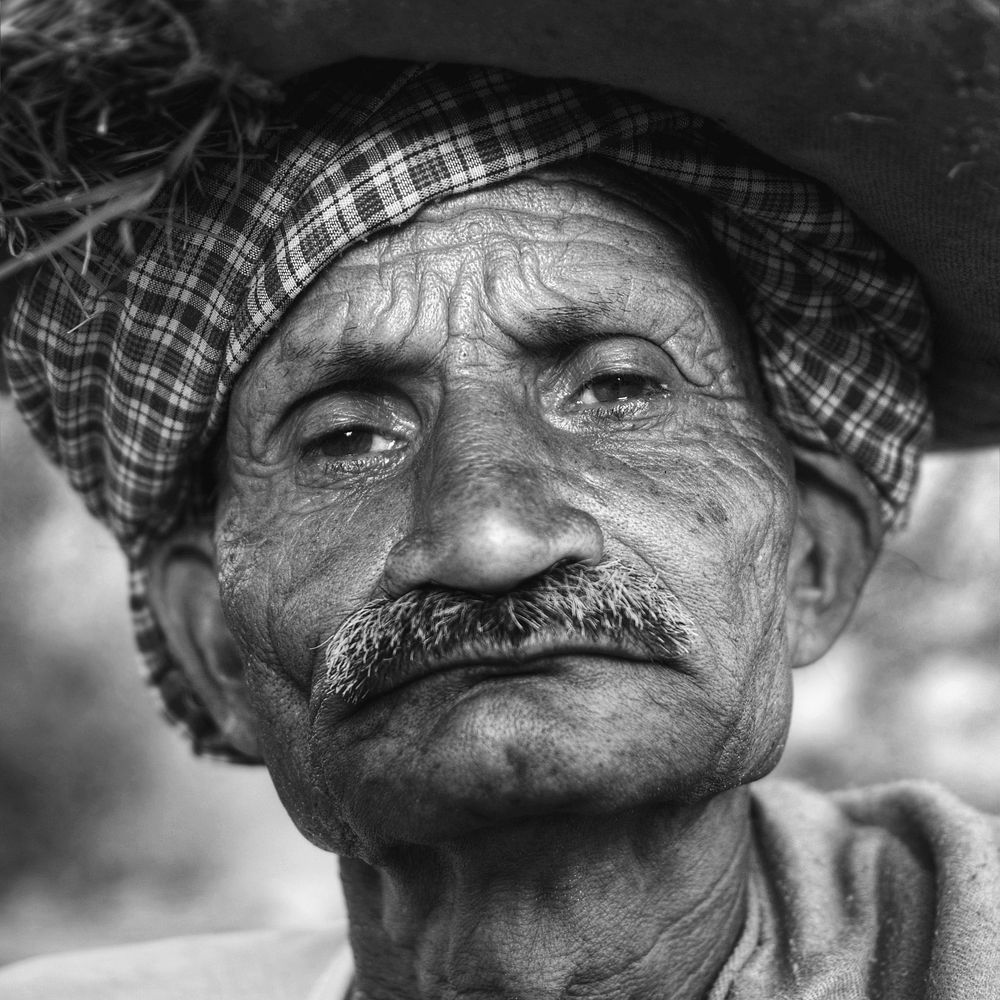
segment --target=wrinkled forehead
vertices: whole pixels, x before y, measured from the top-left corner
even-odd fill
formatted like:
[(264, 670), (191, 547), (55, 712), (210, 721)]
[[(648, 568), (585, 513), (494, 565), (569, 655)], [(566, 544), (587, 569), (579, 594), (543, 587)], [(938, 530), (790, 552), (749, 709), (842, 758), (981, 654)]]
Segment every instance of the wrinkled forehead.
[[(638, 253), (655, 254), (675, 278), (691, 283), (708, 295), (719, 283), (718, 261), (700, 219), (690, 201), (663, 184), (637, 172), (603, 161), (576, 161), (537, 170), (494, 185), (446, 197), (427, 204), (399, 231), (405, 239), (416, 242), (422, 223), (450, 223), (456, 244), (488, 232), (527, 232), (528, 240), (542, 238), (561, 242), (569, 249), (577, 240), (586, 243), (617, 235), (621, 245), (628, 245)], [(543, 234), (536, 224), (548, 223)]]
[[(632, 330), (638, 335), (677, 331), (679, 341), (686, 339), (691, 380), (706, 383), (717, 377), (722, 354), (741, 381), (755, 387), (748, 334), (726, 290), (700, 221), (688, 204), (625, 170), (576, 163), (538, 171), (489, 187), (447, 197), (425, 205), (411, 220), (350, 249), (322, 272), (285, 317), (249, 369), (264, 360), (286, 359), (315, 348), (318, 338), (355, 353), (389, 344), (412, 325), (418, 312), (438, 311), (442, 330), (456, 325), (444, 316), (472, 285), (473, 307), (515, 336), (537, 325), (550, 333), (585, 336)], [(698, 354), (716, 354), (714, 370), (699, 371)]]

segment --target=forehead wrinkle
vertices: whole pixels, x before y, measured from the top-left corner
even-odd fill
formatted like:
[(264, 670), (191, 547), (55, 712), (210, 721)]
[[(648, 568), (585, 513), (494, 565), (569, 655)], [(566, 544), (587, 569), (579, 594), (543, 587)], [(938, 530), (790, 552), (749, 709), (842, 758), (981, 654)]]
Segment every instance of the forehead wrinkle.
[(594, 189), (580, 192), (575, 185), (566, 185), (566, 190), (546, 188), (543, 197), (531, 198), (529, 204), (523, 204), (526, 192), (516, 182), (510, 191), (503, 189), (487, 189), (491, 199), (485, 203), (467, 204), (468, 194), (423, 209), (408, 225), (390, 237), (390, 255), (403, 254), (422, 249), (426, 238), (430, 235), (436, 246), (480, 245), (485, 235), (538, 241), (538, 222), (553, 227), (560, 242), (568, 245), (587, 242), (606, 251), (607, 244), (603, 237), (594, 239), (593, 234), (611, 226), (619, 230), (624, 242), (636, 246), (632, 237), (657, 241), (657, 252), (669, 258), (671, 267), (686, 267), (686, 256), (678, 234), (666, 221), (640, 205)]
[(414, 254), (405, 259), (386, 260), (381, 254), (377, 264), (366, 269), (368, 279), (362, 287), (360, 282), (351, 296), (353, 303), (351, 322), (345, 330), (342, 344), (359, 352), (376, 349), (387, 359), (395, 353), (398, 363), (412, 365), (418, 357), (438, 353), (426, 338), (427, 331), (444, 330), (448, 296), (446, 284), (432, 268), (421, 266), (421, 255)]
[(564, 247), (554, 240), (536, 240), (529, 242), (509, 241), (506, 252), (485, 263), (482, 293), (482, 308), (493, 324), (517, 341), (527, 337), (532, 346), (551, 348), (571, 346), (581, 340), (581, 334), (603, 327), (601, 320), (610, 306), (599, 288), (574, 281), (572, 291), (558, 288), (545, 272), (557, 270), (549, 263), (543, 267), (541, 251), (556, 246), (556, 259), (562, 259)]
[[(702, 385), (712, 382), (714, 373), (707, 370), (703, 361), (715, 352), (725, 353), (719, 330), (709, 330), (708, 309), (685, 281), (653, 274), (650, 280), (637, 278), (634, 266), (618, 276), (595, 264), (588, 268), (596, 275), (592, 282), (581, 276), (579, 267), (563, 270), (551, 262), (546, 268), (539, 267), (539, 255), (533, 250), (520, 255), (516, 268), (506, 270), (502, 279), (487, 284), (486, 305), (493, 323), (516, 338), (525, 337), (533, 344), (555, 348), (572, 346), (589, 337), (631, 333), (651, 339), (670, 352), (692, 382)], [(707, 340), (710, 351), (707, 355), (695, 349), (699, 340)], [(684, 341), (669, 345), (681, 334), (688, 334)], [(651, 257), (648, 262), (651, 271), (656, 263)], [(560, 265), (567, 255), (559, 254)]]
[[(387, 286), (375, 264), (344, 264), (341, 260), (318, 278), (308, 298), (301, 301), (268, 346), (267, 369), (279, 365), (286, 380), (307, 372), (310, 383), (374, 376), (391, 369), (421, 372), (426, 366), (409, 346), (418, 320), (416, 305), (423, 292), (414, 290), (412, 273), (393, 272)], [(349, 273), (352, 280), (348, 285), (344, 279)]]
[[(356, 355), (373, 354), (375, 342), (387, 342), (404, 351), (420, 335), (424, 355), (438, 354), (465, 330), (475, 330), (480, 337), (490, 325), (517, 341), (519, 334), (557, 348), (596, 335), (635, 332), (665, 345), (674, 340), (677, 364), (699, 386), (715, 380), (726, 351), (720, 343), (722, 331), (709, 321), (710, 305), (701, 301), (673, 239), (661, 235), (655, 218), (622, 219), (618, 212), (580, 212), (575, 190), (570, 216), (549, 210), (554, 202), (565, 211), (565, 198), (538, 198), (526, 207), (503, 205), (454, 206), (458, 210), (375, 237), (371, 242), (348, 251), (334, 266), (340, 289), (349, 277), (366, 286), (361, 299), (376, 303), (364, 317), (349, 316), (340, 340), (357, 345)], [(483, 222), (471, 259), (460, 250), (470, 245), (469, 225)], [(595, 227), (611, 227), (611, 244), (595, 238)], [(355, 315), (354, 295), (340, 291)], [(440, 329), (433, 348), (426, 335)]]
[[(519, 178), (504, 186), (461, 195), (450, 201), (439, 204), (426, 214), (437, 221), (475, 217), (490, 220), (492, 228), (506, 219), (506, 229), (512, 235), (525, 236), (537, 246), (556, 243), (570, 265), (564, 269), (570, 273), (582, 264), (598, 265), (600, 257), (623, 260), (631, 267), (640, 258), (673, 275), (687, 289), (700, 295), (713, 314), (718, 311), (708, 298), (717, 284), (700, 273), (694, 259), (699, 253), (690, 244), (690, 237), (673, 219), (679, 209), (671, 202), (664, 204), (645, 193), (619, 190), (617, 184), (611, 191), (587, 178), (564, 177), (557, 172), (557, 176)], [(548, 223), (558, 236), (541, 241), (531, 221)], [(619, 246), (611, 248), (607, 239), (609, 226), (613, 231)], [(596, 228), (601, 238), (592, 238)]]
[(340, 295), (330, 295), (329, 272), (324, 272), (279, 322), (273, 335), (267, 339), (240, 374), (235, 391), (253, 401), (252, 405), (259, 412), (265, 412), (275, 405), (280, 405), (280, 399), (287, 390), (303, 381), (303, 373), (309, 371), (317, 358), (322, 356), (331, 338), (330, 331), (342, 323), (346, 303)]
[[(428, 303), (433, 307), (433, 299), (428, 296), (421, 275), (417, 275), (412, 267), (394, 267), (381, 260), (375, 270), (375, 281), (365, 288), (357, 319), (364, 321), (355, 323), (345, 334), (345, 344), (359, 345), (366, 343), (391, 347), (404, 352)], [(374, 301), (368, 309), (368, 297), (374, 295)]]
[(746, 398), (755, 394), (755, 375), (752, 365), (747, 362), (743, 345), (734, 341), (740, 331), (727, 328), (710, 306), (694, 292), (674, 291), (667, 301), (657, 301), (655, 297), (644, 292), (641, 285), (634, 290), (631, 328), (641, 330), (670, 355), (684, 379), (701, 392), (723, 399)]
[[(670, 353), (684, 377), (698, 388), (722, 395), (745, 395), (751, 388), (743, 361), (743, 346), (735, 341), (740, 331), (728, 328), (726, 318), (717, 311), (697, 286), (655, 274), (649, 282), (633, 273), (626, 278), (627, 295), (610, 301), (621, 305), (620, 318), (624, 321), (631, 315), (631, 326), (650, 331), (648, 335)], [(612, 310), (611, 320), (619, 318)]]

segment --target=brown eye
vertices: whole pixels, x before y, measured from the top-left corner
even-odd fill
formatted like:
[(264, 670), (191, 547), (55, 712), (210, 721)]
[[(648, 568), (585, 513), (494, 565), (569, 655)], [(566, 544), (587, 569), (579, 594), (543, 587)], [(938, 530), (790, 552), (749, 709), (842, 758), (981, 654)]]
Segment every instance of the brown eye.
[(611, 404), (645, 396), (662, 390), (662, 386), (654, 380), (646, 376), (635, 374), (617, 374), (598, 377), (587, 382), (579, 392), (573, 402), (578, 406), (595, 406)]

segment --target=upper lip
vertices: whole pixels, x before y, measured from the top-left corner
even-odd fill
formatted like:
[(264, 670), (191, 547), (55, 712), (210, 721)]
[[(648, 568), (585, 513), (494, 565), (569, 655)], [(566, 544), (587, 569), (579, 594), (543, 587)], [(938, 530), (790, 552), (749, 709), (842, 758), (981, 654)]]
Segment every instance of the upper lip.
[(516, 643), (491, 642), (457, 644), (443, 656), (417, 657), (400, 666), (395, 666), (379, 673), (365, 687), (364, 693), (354, 707), (360, 707), (365, 702), (433, 674), (470, 666), (525, 667), (539, 661), (565, 656), (576, 656), (615, 659), (639, 663), (666, 663), (683, 670), (680, 651), (675, 657), (654, 656), (640, 641), (628, 638), (590, 638), (571, 635), (528, 637)]

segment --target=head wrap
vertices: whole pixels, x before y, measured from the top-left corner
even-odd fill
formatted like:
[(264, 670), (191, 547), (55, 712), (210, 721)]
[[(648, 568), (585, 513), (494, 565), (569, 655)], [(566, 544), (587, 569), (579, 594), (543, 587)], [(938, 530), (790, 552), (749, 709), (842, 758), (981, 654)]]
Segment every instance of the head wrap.
[(731, 272), (734, 294), (755, 337), (760, 367), (774, 417), (792, 442), (808, 450), (849, 456), (869, 482), (888, 525), (904, 506), (914, 483), (920, 444), (930, 427), (921, 374), (928, 347), (929, 315), (913, 274), (824, 187), (767, 159), (699, 116), (593, 84), (544, 81), (481, 68), (355, 63), (300, 83), (287, 98), (292, 122), (269, 133), (261, 154), (238, 164), (223, 159), (211, 165), (172, 204), (169, 225), (135, 225), (136, 256), (130, 261), (110, 233), (99, 235), (97, 249), (119, 275), (106, 287), (52, 265), (41, 270), (18, 298), (5, 351), (10, 385), (33, 431), (125, 550), (132, 569), (132, 606), (139, 644), (170, 715), (186, 723), (200, 751), (233, 756), (169, 655), (147, 604), (145, 562), (150, 543), (186, 519), (207, 514), (210, 493), (201, 463), (224, 426), (227, 397), (242, 369), (290, 305), (315, 276), (352, 245), (411, 217), (428, 201), (495, 183), (545, 165), (586, 156), (602, 157), (662, 180), (695, 198)]

